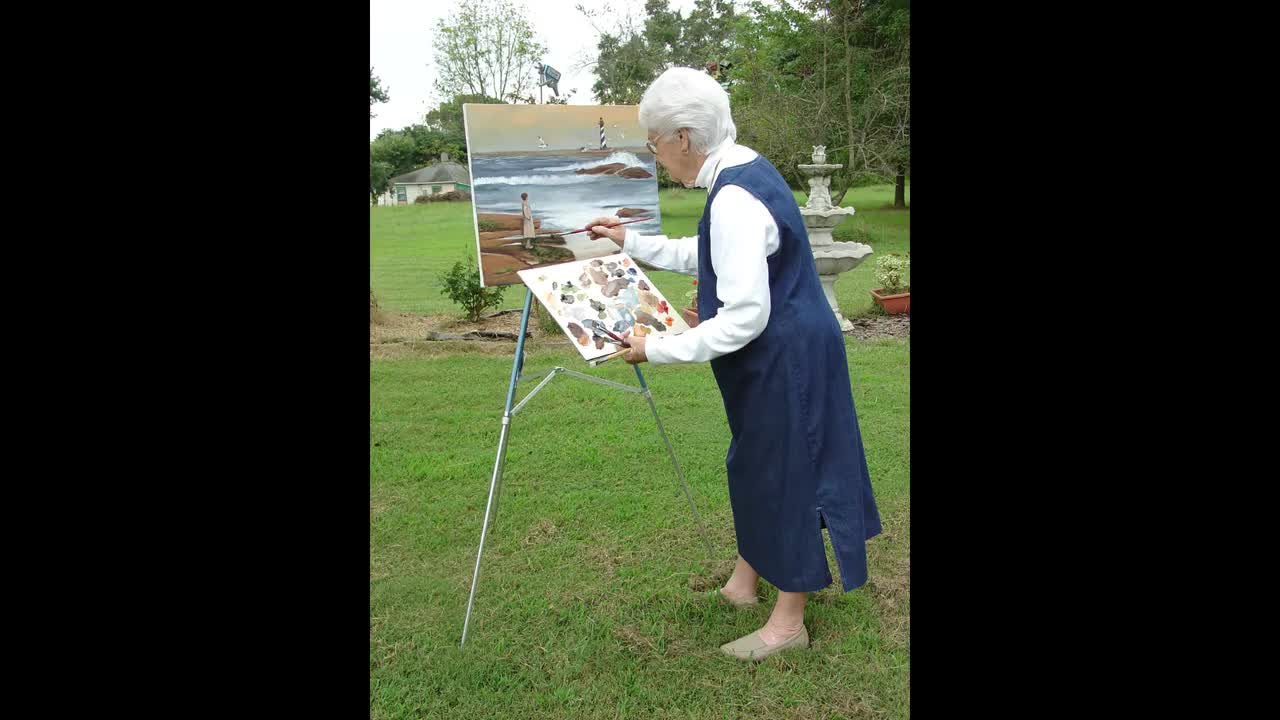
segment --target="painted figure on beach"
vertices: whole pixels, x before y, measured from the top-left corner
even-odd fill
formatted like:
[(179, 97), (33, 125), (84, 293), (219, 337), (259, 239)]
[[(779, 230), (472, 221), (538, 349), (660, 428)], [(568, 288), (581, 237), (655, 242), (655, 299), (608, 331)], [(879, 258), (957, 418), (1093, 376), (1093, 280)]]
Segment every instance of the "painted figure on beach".
[(523, 244), (526, 249), (532, 249), (532, 239), (535, 233), (532, 212), (528, 200), (528, 193), (521, 193), (522, 205), (522, 212), (521, 210)]

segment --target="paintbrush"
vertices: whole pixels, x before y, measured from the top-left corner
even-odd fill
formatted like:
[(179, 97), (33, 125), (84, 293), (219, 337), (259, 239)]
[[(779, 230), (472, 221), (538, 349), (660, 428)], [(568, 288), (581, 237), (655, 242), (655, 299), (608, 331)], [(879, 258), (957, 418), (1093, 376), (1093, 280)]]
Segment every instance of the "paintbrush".
[(589, 361), (589, 366), (594, 367), (609, 360), (626, 355), (630, 350), (630, 348), (624, 348), (624, 349), (599, 359)]
[(597, 334), (602, 332), (618, 344), (624, 344), (625, 342), (623, 338), (610, 331), (606, 329), (601, 330), (597, 328), (595, 328)]
[[(606, 329), (602, 330), (598, 328), (593, 328), (593, 336), (597, 338), (604, 339), (606, 335), (613, 344), (624, 345), (625, 341), (620, 337)], [(598, 359), (593, 361), (589, 361), (589, 365), (593, 367), (598, 364), (617, 355), (618, 353), (613, 354), (602, 359)], [(624, 354), (628, 348), (624, 348), (620, 353)]]
[[(617, 344), (622, 345), (626, 343), (623, 338), (608, 330), (597, 327), (593, 327), (593, 334), (597, 337), (601, 337), (602, 333), (612, 339)], [(594, 367), (601, 363), (613, 358), (625, 355), (630, 348), (628, 347), (607, 356), (589, 362), (589, 366)]]
[[(651, 217), (643, 217), (611, 224), (602, 226), (607, 228), (611, 228), (631, 223), (644, 221), (654, 219)], [(588, 226), (580, 229), (560, 234), (563, 235), (567, 235), (580, 233), (590, 231), (594, 226)]]

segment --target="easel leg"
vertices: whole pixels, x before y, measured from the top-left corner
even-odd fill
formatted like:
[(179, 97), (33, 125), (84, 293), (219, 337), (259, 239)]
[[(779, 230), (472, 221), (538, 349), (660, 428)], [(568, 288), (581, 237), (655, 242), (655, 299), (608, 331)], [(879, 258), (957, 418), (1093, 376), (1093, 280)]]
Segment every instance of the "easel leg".
[(460, 646), (464, 646), (467, 635), (476, 592), (484, 544), (491, 522), (496, 522), (497, 503), (500, 497), (502, 475), (510, 427), (512, 404), (516, 387), (523, 364), (523, 347), (533, 298), (531, 289), (527, 291), (517, 340), (517, 344), (503, 417), (498, 449), (492, 476), (477, 556), (475, 564)]
[(642, 393), (648, 402), (656, 422), (660, 434), (667, 448), (682, 488), (688, 500), (692, 513), (701, 533), (702, 538), (707, 549), (709, 558), (714, 558), (715, 554), (705, 526), (696, 508), (686, 481), (671, 444), (665, 432), (653, 400), (638, 364), (633, 365), (642, 389)]

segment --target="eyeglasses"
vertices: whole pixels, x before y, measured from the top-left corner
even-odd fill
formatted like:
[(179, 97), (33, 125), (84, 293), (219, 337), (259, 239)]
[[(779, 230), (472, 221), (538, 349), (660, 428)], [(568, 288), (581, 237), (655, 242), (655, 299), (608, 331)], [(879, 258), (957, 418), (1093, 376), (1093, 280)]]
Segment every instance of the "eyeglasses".
[(645, 145), (650, 152), (656, 156), (657, 152), (656, 142), (661, 140), (666, 133), (659, 135), (656, 139), (652, 141), (646, 140)]

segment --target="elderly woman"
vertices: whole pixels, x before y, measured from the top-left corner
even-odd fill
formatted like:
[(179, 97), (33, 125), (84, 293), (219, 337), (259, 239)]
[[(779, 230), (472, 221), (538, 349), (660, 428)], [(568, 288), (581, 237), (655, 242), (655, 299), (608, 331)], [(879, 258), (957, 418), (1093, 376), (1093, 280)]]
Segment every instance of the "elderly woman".
[(632, 229), (604, 227), (619, 220), (606, 216), (592, 221), (592, 239), (609, 238), (639, 262), (698, 277), (697, 312), (683, 311), (693, 329), (676, 337), (627, 335), (628, 363), (710, 362), (721, 393), (732, 436), (725, 461), (738, 548), (736, 568), (719, 593), (736, 607), (756, 605), (759, 577), (778, 587), (778, 599), (764, 628), (720, 647), (725, 654), (744, 660), (759, 660), (786, 649), (809, 646), (803, 615), (808, 594), (832, 584), (821, 529), (827, 528), (846, 593), (867, 581), (865, 541), (882, 531), (852, 400), (843, 336), (824, 296), (798, 205), (782, 176), (762, 155), (736, 143), (728, 96), (713, 78), (690, 68), (671, 68), (654, 81), (641, 100), (638, 119), (649, 135), (648, 147), (673, 177), (685, 185), (709, 188), (707, 202), (695, 237), (641, 236)]

